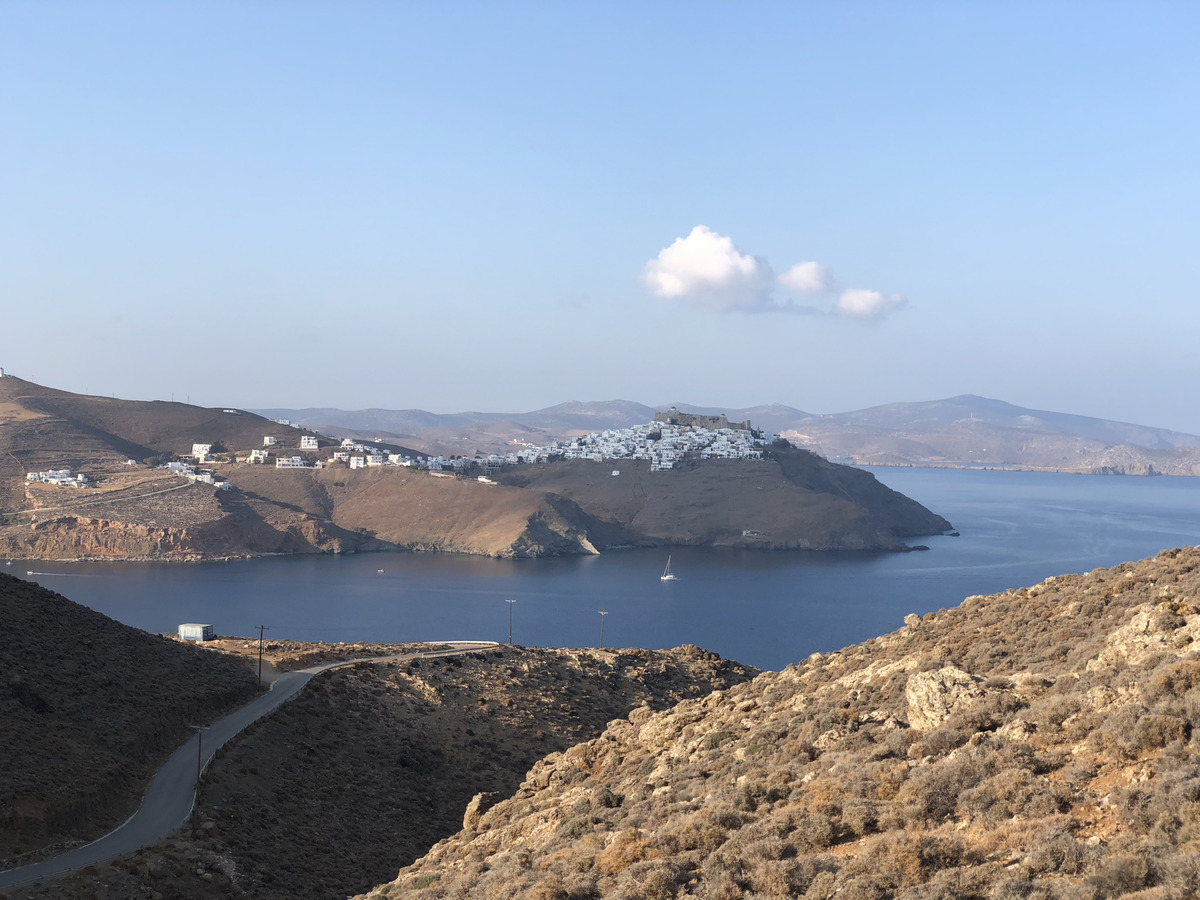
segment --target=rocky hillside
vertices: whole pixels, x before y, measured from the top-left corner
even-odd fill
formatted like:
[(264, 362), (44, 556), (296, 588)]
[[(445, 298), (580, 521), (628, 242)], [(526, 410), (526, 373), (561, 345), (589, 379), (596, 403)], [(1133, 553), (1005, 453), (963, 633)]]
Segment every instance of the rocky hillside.
[(130, 628), (29, 582), (0, 573), (0, 793), (0, 869), (33, 860), (31, 853), (48, 846), (96, 838), (128, 817), (149, 777), (190, 734), (188, 724), (207, 722), (226, 709), (252, 698), (258, 688), (252, 670), (241, 662), (188, 645)]
[(775, 549), (835, 550), (844, 549), (905, 550), (904, 538), (949, 531), (951, 524), (903, 495), (889, 489), (863, 470), (833, 464), (812, 453), (781, 443), (771, 449), (769, 458), (758, 460), (711, 460), (680, 464), (671, 470), (651, 472), (647, 461), (622, 461), (615, 477), (613, 463), (576, 460), (510, 468), (496, 476), (499, 481), (565, 497), (600, 522), (611, 525), (611, 542), (644, 546), (670, 544)]
[[(283, 469), (241, 462), (271, 434), (294, 447), (300, 433), (248, 413), (73, 395), (7, 377), (0, 380), (0, 558), (75, 559), (210, 559), (272, 554), (398, 550), (433, 550), (506, 557), (591, 554), (615, 547), (685, 544), (801, 549), (903, 550), (906, 538), (948, 530), (950, 523), (878, 483), (872, 476), (781, 445), (769, 460), (700, 460), (668, 471), (650, 472), (647, 461), (625, 462), (616, 478), (611, 465), (576, 460), (559, 464), (510, 467), (491, 484), (403, 466), (350, 469), (343, 462), (316, 468)], [(208, 466), (230, 491), (172, 475), (143, 462), (190, 451), (193, 442), (212, 442), (223, 450)], [(95, 486), (87, 489), (25, 482), (25, 472), (58, 468), (85, 473)], [(330, 461), (333, 446), (328, 440), (315, 457)]]
[[(450, 835), (496, 800), (513, 793), (536, 760), (600, 733), (608, 722), (638, 708), (658, 709), (746, 681), (758, 672), (689, 646), (669, 651), (543, 650), (499, 647), (467, 656), (392, 665), (372, 665), (320, 675), (301, 696), (224, 748), (206, 772), (196, 826), (131, 859), (12, 894), (17, 898), (131, 897), (198, 898), (241, 896), (257, 900), (343, 897), (384, 881), (439, 840)], [(267, 655), (309, 662), (327, 657), (332, 647), (271, 646)], [(339, 648), (358, 654), (372, 647)]]
[(658, 712), (645, 707), (610, 725), (603, 734), (535, 764), (515, 795), (464, 821), (464, 829), (367, 896), (371, 898), (677, 898), (800, 897), (823, 898), (1184, 898), (1200, 893), (1200, 651), (1200, 550), (1189, 549), (995, 596), (968, 598), (959, 608), (908, 619), (905, 629)]

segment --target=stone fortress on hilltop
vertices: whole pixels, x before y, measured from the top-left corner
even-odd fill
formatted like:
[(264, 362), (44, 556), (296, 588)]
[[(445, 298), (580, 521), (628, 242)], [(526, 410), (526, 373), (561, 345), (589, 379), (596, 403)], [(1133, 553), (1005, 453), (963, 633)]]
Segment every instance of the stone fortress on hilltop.
[(749, 420), (739, 423), (730, 423), (724, 415), (704, 415), (680, 412), (673, 407), (664, 412), (656, 412), (654, 422), (663, 424), (702, 428), (712, 430), (729, 429), (741, 431), (751, 431), (751, 425)]

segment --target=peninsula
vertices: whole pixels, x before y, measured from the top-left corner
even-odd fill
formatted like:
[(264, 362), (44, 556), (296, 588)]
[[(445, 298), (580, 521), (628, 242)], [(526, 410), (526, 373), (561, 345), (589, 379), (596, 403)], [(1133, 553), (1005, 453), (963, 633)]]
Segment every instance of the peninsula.
[(615, 548), (683, 545), (816, 550), (905, 550), (909, 539), (950, 530), (950, 523), (858, 469), (837, 465), (739, 421), (668, 411), (649, 424), (582, 435), (543, 447), (525, 446), (503, 454), (434, 456), (381, 440), (335, 439), (242, 410), (76, 395), (10, 377), (0, 378), (0, 556), (9, 558), (198, 560), (285, 553), (332, 553), (381, 550), (447, 551), (502, 557), (592, 554)]

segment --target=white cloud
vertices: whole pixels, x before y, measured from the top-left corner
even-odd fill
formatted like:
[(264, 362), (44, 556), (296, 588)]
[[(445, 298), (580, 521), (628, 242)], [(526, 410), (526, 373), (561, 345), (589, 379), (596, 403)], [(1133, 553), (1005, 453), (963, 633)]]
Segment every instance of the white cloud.
[(826, 267), (814, 261), (798, 263), (779, 276), (778, 280), (780, 284), (794, 292), (802, 294), (819, 293), (825, 293), (834, 289), (834, 280), (831, 271)]
[(641, 279), (656, 296), (677, 300), (718, 312), (782, 312), (794, 314), (836, 315), (865, 320), (881, 317), (904, 306), (903, 297), (866, 289), (845, 289), (831, 307), (802, 305), (790, 299), (778, 300), (771, 293), (778, 287), (797, 295), (831, 295), (839, 289), (831, 271), (816, 261), (798, 262), (777, 278), (766, 260), (741, 253), (731, 239), (703, 225), (698, 225), (685, 237), (678, 238), (644, 266)]
[(906, 301), (900, 295), (884, 294), (878, 291), (866, 289), (848, 289), (841, 294), (835, 305), (834, 310), (837, 314), (854, 318), (866, 319), (877, 318), (903, 307)]
[(642, 280), (658, 297), (684, 300), (717, 311), (738, 310), (759, 310), (770, 304), (769, 291), (773, 278), (772, 270), (764, 261), (740, 253), (731, 238), (721, 235), (702, 225), (697, 225), (686, 238), (678, 238), (643, 267)]

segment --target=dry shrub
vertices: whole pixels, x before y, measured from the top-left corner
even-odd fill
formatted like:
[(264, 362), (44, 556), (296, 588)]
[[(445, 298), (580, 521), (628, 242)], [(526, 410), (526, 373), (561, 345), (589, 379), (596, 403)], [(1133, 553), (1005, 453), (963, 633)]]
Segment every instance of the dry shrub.
[(986, 768), (972, 747), (954, 755), (913, 771), (898, 795), (897, 802), (890, 804), (881, 819), (881, 827), (887, 829), (904, 827), (911, 816), (936, 824), (949, 817), (955, 812), (960, 794), (978, 784), (987, 774)]
[(1087, 884), (1092, 887), (1098, 900), (1118, 897), (1140, 889), (1146, 886), (1150, 873), (1148, 860), (1143, 856), (1130, 853), (1112, 855), (1104, 860), (1098, 871), (1087, 879)]
[(1077, 875), (1082, 873), (1092, 855), (1087, 847), (1077, 841), (1071, 832), (1061, 826), (1053, 826), (1039, 833), (1023, 863), (1025, 869), (1032, 875), (1042, 875), (1048, 873), (1059, 873), (1067, 875)]
[(676, 892), (682, 881), (686, 880), (686, 873), (676, 864), (660, 860), (652, 860), (633, 864), (623, 871), (617, 881), (616, 900), (674, 900)]
[(904, 831), (893, 831), (872, 838), (860, 853), (843, 870), (851, 880), (868, 879), (860, 882), (860, 889), (865, 889), (867, 885), (890, 885), (893, 889), (925, 882), (936, 871), (961, 865), (966, 856), (962, 841), (957, 838), (927, 833)]
[(874, 804), (866, 801), (854, 801), (844, 806), (842, 811), (841, 824), (848, 835), (855, 837), (863, 836), (873, 832), (878, 829), (878, 813)]
[(958, 812), (990, 822), (1000, 822), (1014, 817), (1033, 818), (1043, 818), (1067, 810), (1068, 804), (1050, 783), (1024, 769), (1007, 769), (959, 795)]
[(595, 868), (602, 875), (614, 876), (623, 872), (633, 864), (661, 856), (661, 852), (653, 841), (636, 827), (619, 832), (610, 845), (596, 855)]
[(809, 854), (828, 848), (834, 843), (836, 836), (832, 821), (827, 817), (805, 810), (795, 812), (789, 811), (788, 820), (793, 827), (789, 836), (789, 840), (800, 854)]
[(1139, 750), (1159, 749), (1165, 747), (1173, 741), (1181, 740), (1185, 737), (1186, 723), (1178, 717), (1151, 713), (1140, 717), (1133, 738), (1133, 746)]
[(1041, 735), (1055, 735), (1065, 722), (1080, 711), (1082, 704), (1081, 697), (1067, 695), (1054, 694), (1040, 698), (1033, 703), (1024, 714), (1024, 719), (1035, 726)]
[(556, 876), (551, 876), (532, 886), (524, 895), (530, 900), (568, 900), (569, 894), (562, 880)]
[(694, 818), (686, 823), (674, 833), (674, 840), (678, 851), (698, 851), (706, 854), (710, 854), (722, 845), (728, 837), (728, 832), (719, 826), (706, 816)]

